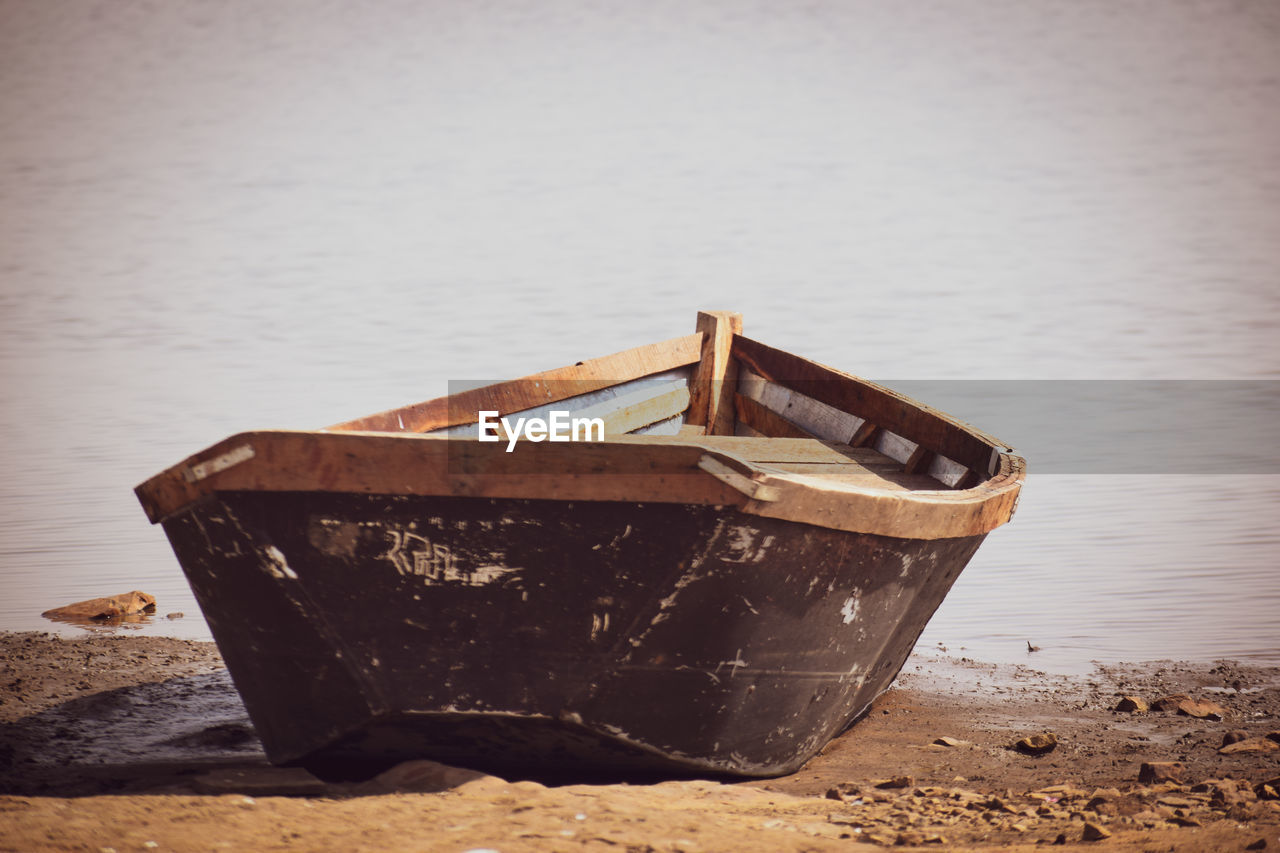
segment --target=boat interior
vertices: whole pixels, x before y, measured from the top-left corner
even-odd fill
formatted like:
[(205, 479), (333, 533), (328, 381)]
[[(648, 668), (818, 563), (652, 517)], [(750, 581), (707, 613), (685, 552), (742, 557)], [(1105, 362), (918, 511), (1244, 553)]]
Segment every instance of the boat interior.
[(970, 489), (992, 477), (1006, 444), (946, 415), (871, 382), (760, 344), (742, 335), (741, 315), (728, 312), (700, 312), (694, 334), (506, 382), (451, 391), (450, 395), (333, 426), (330, 431), (410, 432), (456, 438), (479, 437), (479, 412), (490, 411), (505, 417), (545, 418), (554, 410), (603, 421), (605, 440), (696, 445), (748, 462), (752, 469), (865, 488), (905, 491)]

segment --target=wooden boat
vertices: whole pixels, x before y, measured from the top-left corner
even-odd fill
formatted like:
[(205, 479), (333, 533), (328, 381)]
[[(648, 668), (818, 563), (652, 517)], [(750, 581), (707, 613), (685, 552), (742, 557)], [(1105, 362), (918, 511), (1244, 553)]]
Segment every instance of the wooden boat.
[[(163, 524), (271, 761), (325, 771), (423, 757), (512, 774), (654, 773), (766, 776), (793, 772), (858, 717), (893, 680), (928, 620), (986, 535), (1013, 514), (1025, 467), (1000, 441), (893, 391), (743, 337), (739, 314), (699, 313), (695, 334), (312, 431), (258, 431), (230, 437), (143, 483), (136, 492), (151, 520)], [(479, 441), (479, 412), (538, 414), (556, 409), (600, 416), (608, 433), (598, 442)]]

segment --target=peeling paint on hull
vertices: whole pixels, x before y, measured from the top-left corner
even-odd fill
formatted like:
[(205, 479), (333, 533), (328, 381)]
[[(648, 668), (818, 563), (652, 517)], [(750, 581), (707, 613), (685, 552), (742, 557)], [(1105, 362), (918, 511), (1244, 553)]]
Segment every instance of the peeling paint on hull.
[(917, 637), (983, 538), (912, 540), (837, 531), (709, 506), (303, 493), (220, 492), (163, 523), (272, 762), (322, 766), (344, 761), (387, 762), (424, 757), (504, 772), (715, 774), (768, 777), (794, 771), (852, 722), (895, 677)]

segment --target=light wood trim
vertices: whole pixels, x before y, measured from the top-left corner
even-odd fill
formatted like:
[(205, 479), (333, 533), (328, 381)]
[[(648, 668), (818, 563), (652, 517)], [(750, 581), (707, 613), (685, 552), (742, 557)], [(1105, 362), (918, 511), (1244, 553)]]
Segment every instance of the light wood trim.
[(990, 471), (999, 452), (1006, 444), (943, 413), (879, 385), (737, 335), (733, 341), (732, 355), (765, 379), (793, 388), (810, 397), (857, 416), (969, 467), (985, 473)]
[(603, 416), (605, 435), (623, 434), (675, 416), (685, 411), (689, 405), (690, 393), (686, 387), (679, 387), (629, 405)]
[(706, 426), (708, 434), (732, 435), (733, 430), (734, 407), (733, 398), (737, 378), (736, 365), (731, 357), (733, 338), (743, 331), (741, 314), (726, 311), (706, 312), (699, 311), (697, 317), (697, 331), (703, 335), (700, 359), (690, 381), (691, 399), (687, 423)]
[(761, 434), (768, 436), (803, 438), (818, 438), (811, 433), (753, 399), (737, 393), (734, 398), (738, 421), (747, 425)]
[[(599, 443), (521, 443), (509, 454), (503, 444), (440, 436), (362, 432), (277, 432), (241, 433), (140, 484), (137, 494), (152, 521), (161, 521), (196, 502), (223, 491), (304, 492), (637, 502), (657, 502), (736, 507), (743, 512), (842, 530), (913, 539), (946, 538), (982, 534), (1007, 521), (1014, 509), (1023, 476), (1022, 459), (1002, 453), (994, 476), (974, 489), (901, 491), (771, 470), (744, 459), (730, 449), (741, 444), (790, 446), (797, 461), (814, 461), (801, 447), (835, 453), (822, 442), (802, 439), (756, 439), (727, 437), (621, 436)], [(777, 500), (753, 499), (698, 466), (706, 456), (773, 492), (762, 492)], [(186, 476), (194, 467), (229, 455), (242, 460), (195, 479)], [(237, 448), (252, 447), (252, 455)]]
[(963, 491), (945, 489), (904, 491), (868, 488), (859, 484), (843, 483), (837, 478), (818, 478), (770, 474), (762, 482), (778, 489), (779, 499), (773, 502), (753, 502), (744, 507), (744, 512), (845, 530), (914, 539), (953, 538), (987, 533), (1008, 521), (1015, 512), (1025, 474), (1024, 461), (1019, 457), (1003, 454), (998, 457), (995, 473), (978, 487)]
[(776, 501), (778, 497), (777, 489), (763, 484), (737, 471), (708, 453), (699, 460), (698, 467), (745, 495), (750, 499), (761, 501)]
[(764, 467), (772, 474), (776, 468), (780, 473), (802, 475), (799, 479), (817, 480), (823, 483), (833, 483), (852, 486), (864, 490), (888, 490), (900, 493), (930, 491), (938, 489), (940, 484), (924, 474), (904, 474), (899, 466), (889, 469), (872, 469), (853, 465), (843, 466), (809, 466), (781, 463), (773, 463)]
[(935, 454), (922, 444), (917, 446), (903, 466), (904, 473), (909, 474), (916, 474), (923, 471), (927, 472), (929, 464)]
[(632, 349), (568, 366), (478, 388), (342, 423), (328, 428), (334, 431), (421, 432), (475, 422), (479, 410), (498, 411), (500, 416), (544, 405), (697, 362), (702, 355), (702, 334), (689, 335)]
[[(709, 451), (693, 443), (654, 443), (655, 436), (621, 436), (602, 442), (521, 442), (508, 454), (505, 442), (481, 443), (477, 439), (406, 433), (272, 431), (245, 433), (230, 438), (148, 480), (135, 490), (152, 521), (159, 521), (207, 495), (223, 490), (331, 492), (654, 502), (737, 504), (747, 500), (740, 492), (697, 469), (698, 461)], [(195, 465), (224, 456), (246, 445), (255, 452), (244, 461), (194, 481), (185, 476)], [(736, 459), (740, 471), (752, 472), (750, 464)]]
[(899, 464), (871, 448), (853, 448), (841, 443), (809, 438), (780, 437), (710, 436), (691, 438), (680, 436), (626, 436), (627, 440), (648, 439), (654, 443), (695, 442), (700, 446), (750, 462), (792, 462), (846, 464)]
[(740, 393), (781, 416), (793, 425), (818, 438), (849, 443), (859, 427), (866, 423), (862, 418), (837, 409), (777, 383), (771, 382), (755, 374), (748, 367), (740, 366), (738, 389)]
[(851, 438), (849, 444), (856, 447), (869, 446), (873, 444), (876, 434), (880, 430), (877, 425), (868, 420), (864, 420)]

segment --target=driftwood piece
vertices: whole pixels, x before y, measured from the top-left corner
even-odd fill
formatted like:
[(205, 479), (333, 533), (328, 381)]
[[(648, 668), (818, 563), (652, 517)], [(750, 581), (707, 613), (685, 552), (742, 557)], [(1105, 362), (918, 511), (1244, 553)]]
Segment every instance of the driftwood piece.
[(45, 618), (67, 621), (90, 620), (103, 620), (145, 612), (154, 612), (156, 605), (154, 596), (137, 590), (126, 593), (83, 601), (46, 611), (41, 614)]

